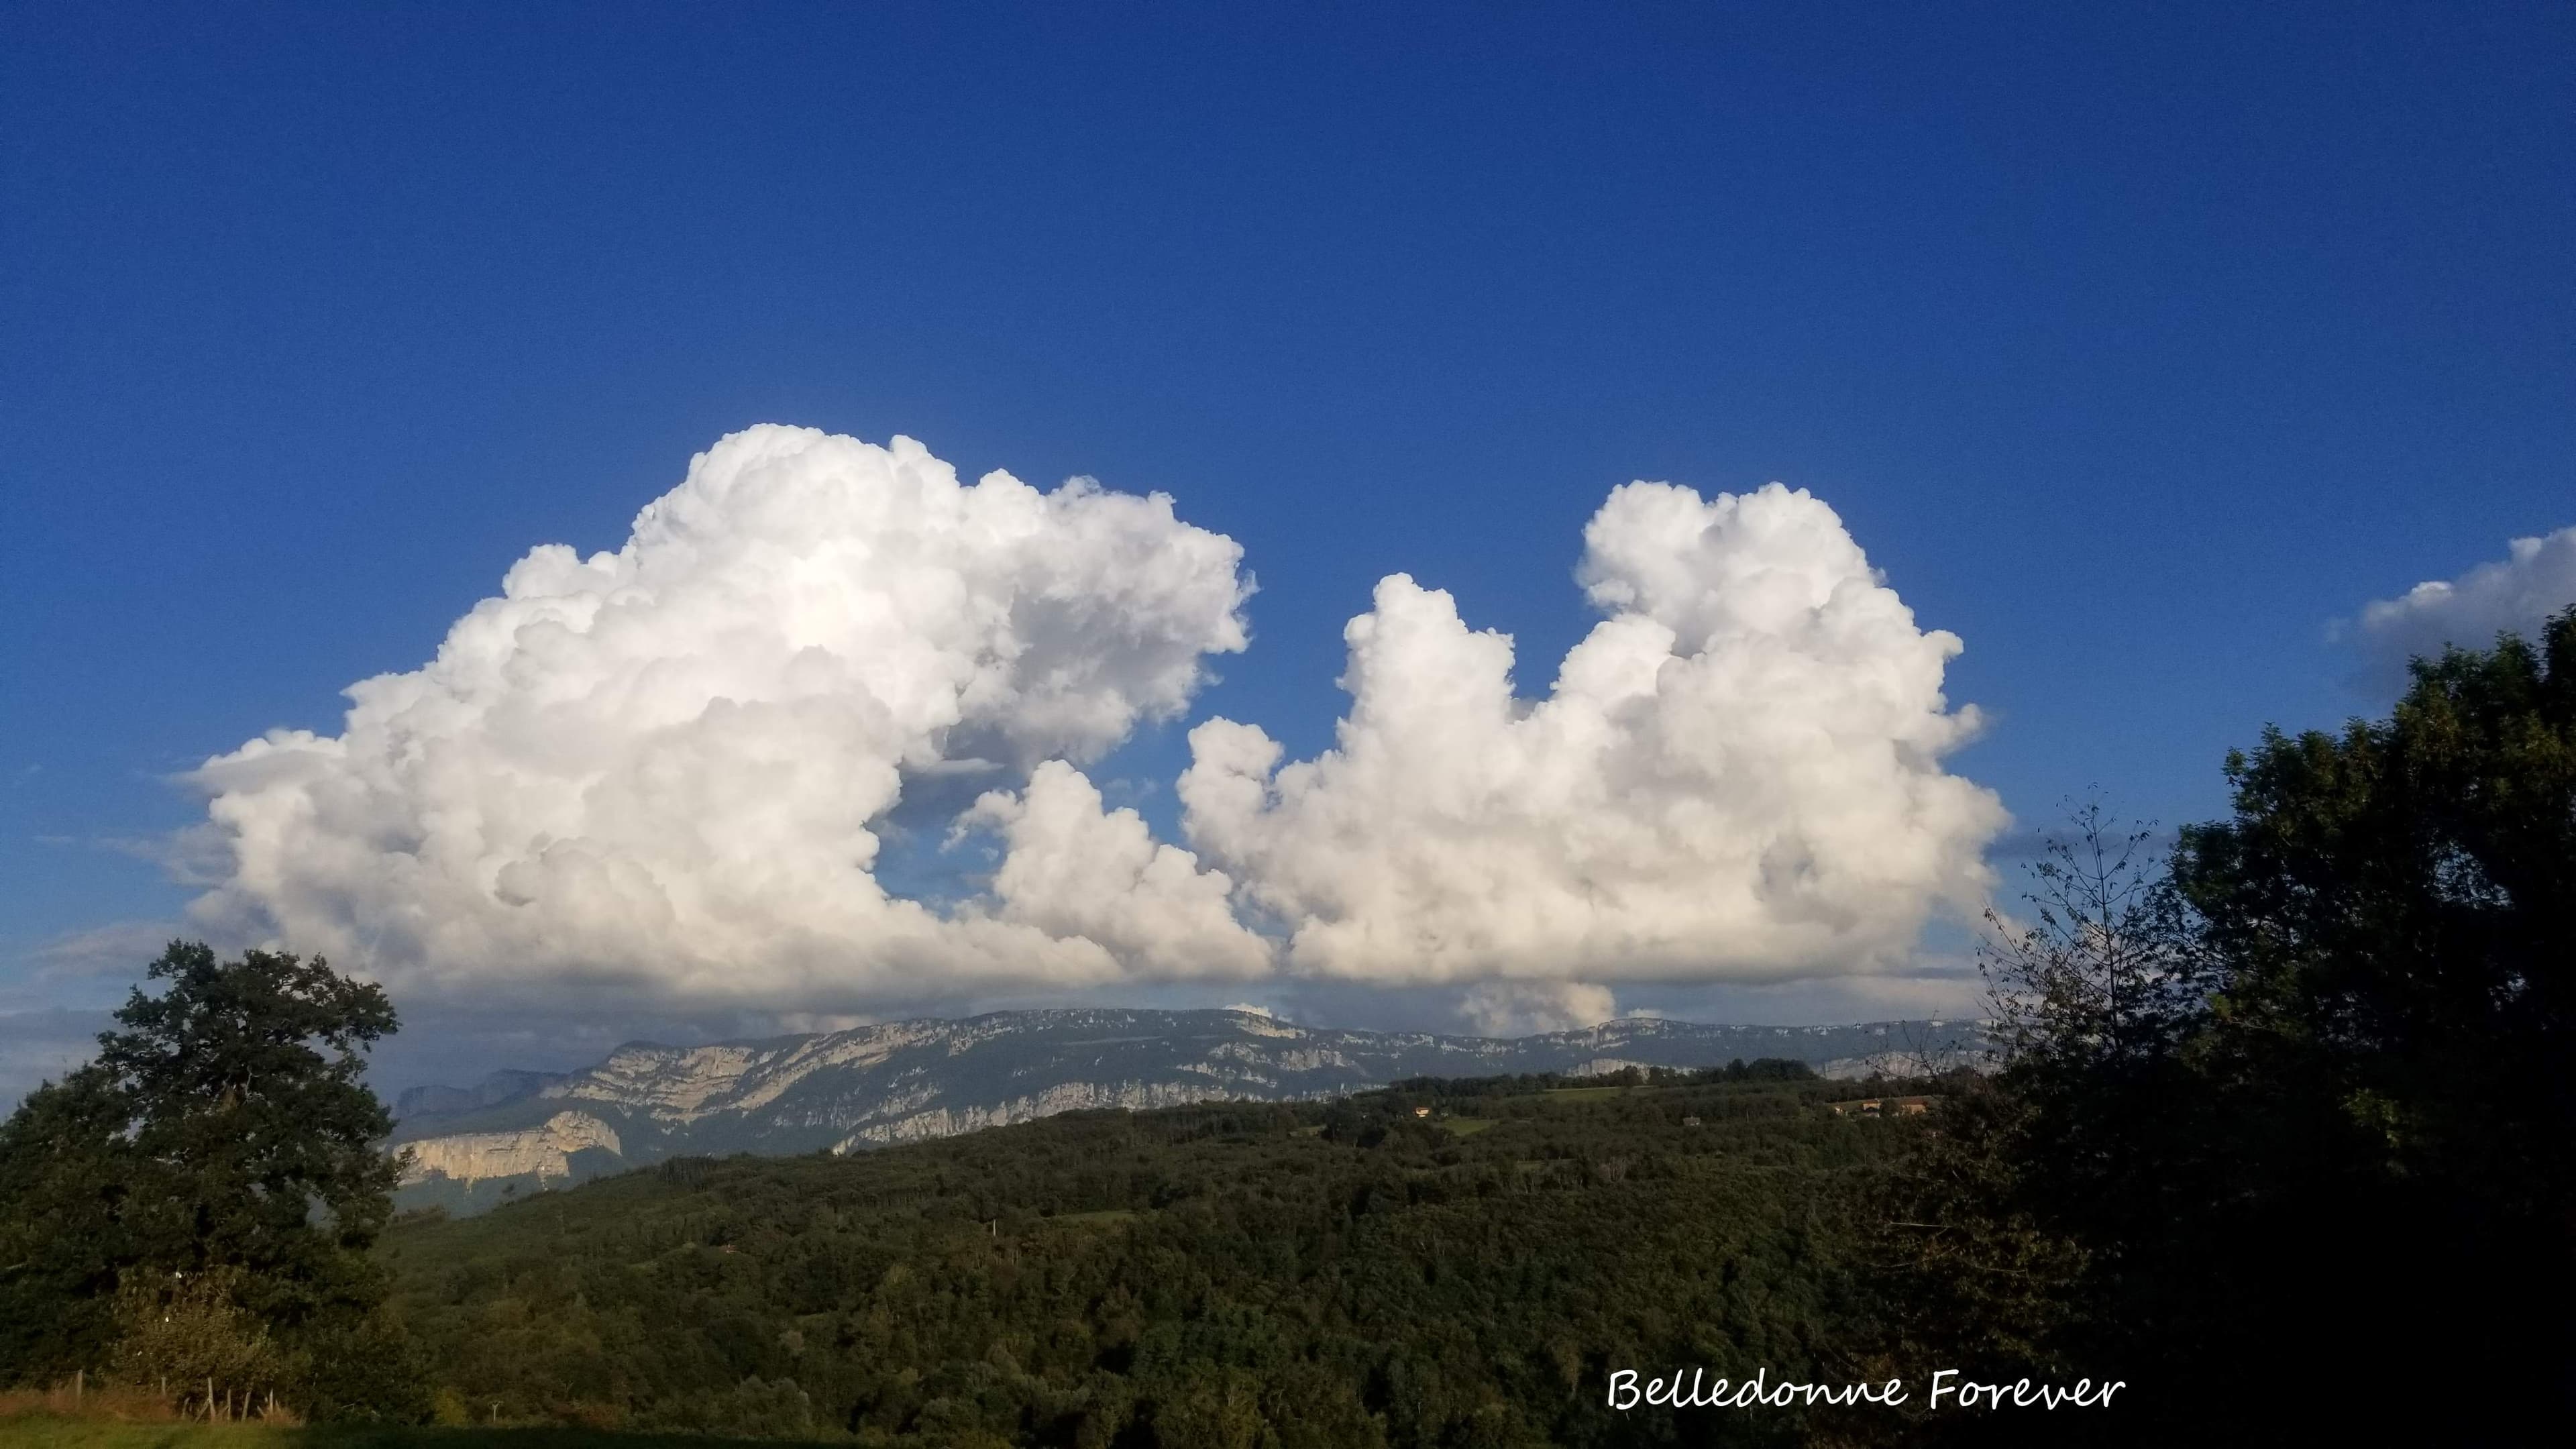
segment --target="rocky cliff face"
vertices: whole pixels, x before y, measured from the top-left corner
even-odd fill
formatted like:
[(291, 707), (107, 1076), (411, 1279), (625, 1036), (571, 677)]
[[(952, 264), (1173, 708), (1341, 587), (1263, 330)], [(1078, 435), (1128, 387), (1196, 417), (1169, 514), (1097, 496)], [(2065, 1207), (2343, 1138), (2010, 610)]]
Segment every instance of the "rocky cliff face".
[(938, 1107), (870, 1125), (834, 1144), (836, 1154), (864, 1147), (948, 1136), (992, 1126), (1002, 1126), (1071, 1111), (1111, 1108), (1134, 1110), (1191, 1104), (1212, 1099), (1201, 1085), (1188, 1082), (1160, 1083), (1129, 1082), (1107, 1085), (1088, 1082), (1070, 1082), (988, 1106)]
[(518, 1131), (458, 1134), (423, 1139), (407, 1144), (414, 1157), (403, 1182), (409, 1186), (437, 1176), (468, 1184), (483, 1180), (533, 1176), (540, 1180), (572, 1177), (572, 1154), (592, 1149), (623, 1155), (617, 1132), (594, 1116), (562, 1110), (537, 1127)]
[[(1514, 1040), (1315, 1029), (1239, 1011), (1055, 1010), (893, 1023), (833, 1033), (691, 1047), (631, 1044), (591, 1069), (545, 1080), (530, 1095), (456, 1112), (425, 1111), (404, 1118), (395, 1138), (416, 1150), (415, 1185), (525, 1179), (533, 1186), (689, 1153), (854, 1151), (1085, 1109), (1158, 1107), (1221, 1099), (1286, 1100), (1332, 1096), (1416, 1076), (1460, 1077), (1545, 1072), (1595, 1075), (1633, 1066), (1695, 1068), (1766, 1057), (1799, 1059), (1826, 1071), (1923, 1054), (1958, 1056), (1984, 1046), (1977, 1024), (1920, 1022), (1801, 1028), (1715, 1026), (1642, 1018)], [(461, 1098), (416, 1091), (406, 1098), (429, 1108)]]

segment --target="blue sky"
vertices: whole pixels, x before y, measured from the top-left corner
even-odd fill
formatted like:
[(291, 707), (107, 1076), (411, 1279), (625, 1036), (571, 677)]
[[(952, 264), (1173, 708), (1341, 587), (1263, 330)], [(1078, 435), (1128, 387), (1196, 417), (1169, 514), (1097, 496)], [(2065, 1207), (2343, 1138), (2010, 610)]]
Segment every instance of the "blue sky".
[(277, 725), (334, 730), (351, 680), (412, 667), (529, 546), (618, 547), (630, 517), (720, 435), (762, 420), (921, 440), (961, 469), (1172, 493), (1183, 519), (1243, 545), (1253, 640), (1176, 727), (1148, 731), (1095, 774), (1168, 783), (1187, 723), (1218, 713), (1259, 722), (1300, 757), (1331, 743), (1344, 622), (1396, 570), (1453, 593), (1467, 622), (1516, 636), (1525, 693), (1594, 620), (1572, 579), (1585, 519), (1630, 478), (1738, 492), (1775, 479), (1825, 498), (1920, 621), (1965, 639), (1946, 688), (1992, 721), (1950, 764), (2033, 826), (2097, 782), (2123, 812), (2173, 821), (2217, 812), (2227, 746), (2380, 708), (2334, 622), (2576, 521), (2576, 149), (2567, 145), (2576, 15), (2564, 6), (449, 6), (409, 8), (24, 4), (0, 19), (0, 905), (0, 1006), (95, 1005), (115, 983), (39, 976), (45, 943), (122, 921), (174, 920), (192, 892), (146, 857), (204, 807), (167, 778)]

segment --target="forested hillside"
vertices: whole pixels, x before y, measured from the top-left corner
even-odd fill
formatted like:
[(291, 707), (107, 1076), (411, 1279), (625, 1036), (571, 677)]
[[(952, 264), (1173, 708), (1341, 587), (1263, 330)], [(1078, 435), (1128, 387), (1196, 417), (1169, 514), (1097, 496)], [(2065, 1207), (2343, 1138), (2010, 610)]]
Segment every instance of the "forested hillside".
[(451, 1414), (917, 1441), (950, 1445), (1571, 1445), (1646, 1442), (1793, 1442), (1800, 1432), (1789, 1411), (1609, 1414), (1602, 1404), (1611, 1367), (1707, 1365), (1712, 1372), (1835, 1373), (1828, 1344), (1850, 1280), (1844, 1204), (1918, 1128), (1834, 1113), (1822, 1103), (1853, 1092), (1782, 1063), (1782, 1080), (1552, 1088), (1547, 1081), (1423, 1084), (1326, 1106), (1247, 1105), (1083, 1114), (847, 1158), (684, 1160), (537, 1198), (467, 1222), (411, 1217), (385, 1239), (399, 1305)]

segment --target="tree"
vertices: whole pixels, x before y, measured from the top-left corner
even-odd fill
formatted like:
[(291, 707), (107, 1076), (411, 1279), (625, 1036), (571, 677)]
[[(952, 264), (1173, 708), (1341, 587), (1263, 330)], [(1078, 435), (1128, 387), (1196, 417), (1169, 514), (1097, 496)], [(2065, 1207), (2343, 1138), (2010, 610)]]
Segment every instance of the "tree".
[(2411, 686), (2386, 720), (2351, 723), (2340, 735), (2267, 733), (2256, 752), (2229, 757), (2233, 817), (2183, 833), (2174, 877), (2225, 977), (2195, 1059), (2198, 1073), (2233, 1104), (2221, 1190), (2258, 1294), (2235, 1312), (2247, 1338), (2343, 1317), (2423, 1325), (2421, 1335), (2311, 1334), (2344, 1350), (2336, 1367), (2522, 1383), (2520, 1403), (2576, 1407), (2576, 1339), (2559, 1313), (2498, 1314), (2498, 1302), (2555, 1303), (2576, 1287), (2576, 1159), (2565, 1139), (2576, 1096), (2576, 608), (2549, 620), (2537, 645), (2507, 634), (2492, 648), (2414, 662)]
[(392, 1119), (362, 1080), (364, 1049), (396, 1029), (396, 1017), (381, 987), (340, 977), (322, 960), (256, 951), (224, 964), (203, 944), (174, 943), (147, 973), (169, 985), (156, 997), (137, 989), (116, 1017), (128, 1030), (103, 1034), (97, 1066), (116, 1081), (129, 1107), (140, 1198), (128, 1211), (143, 1255), (157, 1267), (240, 1267), (264, 1317), (289, 1328), (335, 1304), (366, 1297), (374, 1271), (362, 1256), (386, 1221), (400, 1168), (377, 1147), (391, 1133)]
[(0, 1127), (0, 1383), (48, 1381), (101, 1361), (115, 1333), (112, 1300), (121, 1266), (136, 1260), (125, 1212), (134, 1190), (128, 1106), (111, 1075), (92, 1064), (36, 1088)]
[[(2200, 1276), (2174, 1260), (2192, 1249), (2163, 1234), (2190, 1179), (2173, 1168), (2188, 1151), (2195, 1111), (2181, 1048), (2205, 1017), (2207, 980), (2185, 907), (2151, 849), (2153, 831), (2124, 828), (2097, 802), (2072, 809), (2068, 830), (2047, 840), (2020, 923), (1991, 910), (1977, 952), (1998, 1047), (1993, 1077), (1953, 1073), (1930, 1134), (1899, 1170), (1886, 1177), (1871, 1208), (1872, 1372), (1901, 1375), (1928, 1361), (1984, 1379), (2142, 1377), (2164, 1352), (2155, 1331), (2178, 1316), (2157, 1299)], [(1994, 1425), (1956, 1423), (1919, 1410), (1878, 1428), (1907, 1442), (1997, 1442)]]
[(2185, 833), (2176, 863), (2179, 882), (2229, 966), (2219, 1072), (2327, 1099), (2367, 1145), (2375, 1170), (2389, 1178), (2439, 1183), (2496, 1225), (2553, 1223), (2560, 1239), (2576, 1208), (2576, 1158), (2563, 1144), (2576, 1099), (2576, 608), (2548, 622), (2539, 648), (2506, 634), (2494, 649), (2414, 662), (2413, 685), (2386, 722), (2355, 722), (2338, 736), (2269, 732), (2254, 755), (2229, 757), (2235, 816)]
[(225, 1268), (188, 1275), (135, 1270), (117, 1293), (116, 1312), (119, 1334), (111, 1372), (138, 1384), (176, 1384), (181, 1401), (200, 1414), (208, 1403), (199, 1393), (227, 1395), (247, 1404), (281, 1388), (285, 1367), (264, 1323), (242, 1306), (241, 1271)]
[[(1988, 1092), (1965, 1094), (1893, 1197), (1888, 1218), (1918, 1233), (1893, 1282), (2014, 1282), (2012, 1252), (2053, 1241), (2067, 1246), (2059, 1278), (1931, 1328), (1938, 1345), (2121, 1374), (2139, 1384), (2121, 1428), (2141, 1442), (2283, 1431), (2385, 1437), (2417, 1415), (2456, 1437), (2576, 1403), (2576, 1337), (2549, 1306), (2576, 1288), (2576, 1157), (2563, 1145), (2576, 1087), (2576, 609), (2550, 620), (2538, 648), (2508, 634), (2492, 649), (2415, 662), (2412, 685), (2387, 719), (2293, 737), (2268, 730), (2254, 753), (2230, 755), (2231, 817), (2186, 829), (2161, 873), (2090, 815), (2075, 842), (2044, 866), (2038, 925), (2000, 939), (1986, 960), (2012, 1051)], [(2400, 1399), (2315, 1386), (2402, 1383), (2437, 1390)]]
[(147, 970), (161, 992), (134, 991), (91, 1065), (35, 1092), (0, 1131), (0, 1242), (11, 1248), (10, 1305), (36, 1314), (37, 1327), (7, 1341), (0, 1375), (25, 1379), (78, 1362), (96, 1368), (105, 1297), (126, 1277), (138, 1283), (219, 1273), (240, 1306), (308, 1367), (307, 1384), (349, 1378), (351, 1345), (387, 1342), (375, 1312), (386, 1294), (382, 1272), (366, 1252), (387, 1221), (400, 1167), (379, 1149), (392, 1120), (361, 1079), (365, 1050), (397, 1028), (396, 1016), (381, 987), (337, 975), (323, 960), (255, 950), (226, 963), (204, 944), (175, 942)]
[(2026, 1073), (2061, 1061), (2094, 1073), (2107, 1066), (2142, 1067), (2164, 1062), (2201, 1018), (2210, 984), (2209, 965), (2195, 946), (2187, 906), (2149, 849), (2156, 834), (2151, 828), (2125, 829), (2097, 802), (2071, 811), (2072, 832), (2050, 838), (2033, 870), (2035, 889), (2024, 897), (2036, 919), (2018, 927), (1990, 909), (1986, 917), (1990, 930), (1977, 952), (2007, 1060)]

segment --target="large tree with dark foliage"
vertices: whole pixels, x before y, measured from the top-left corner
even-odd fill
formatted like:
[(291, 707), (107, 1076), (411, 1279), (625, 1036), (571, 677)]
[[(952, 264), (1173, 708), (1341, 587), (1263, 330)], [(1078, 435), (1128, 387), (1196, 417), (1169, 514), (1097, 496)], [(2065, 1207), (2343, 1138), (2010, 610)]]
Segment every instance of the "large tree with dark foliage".
[(2576, 1155), (2567, 1145), (2576, 1096), (2576, 962), (2576, 609), (2551, 622), (2539, 648), (2508, 635), (2489, 653), (2454, 652), (2415, 667), (2415, 684), (2387, 722), (2354, 724), (2341, 737), (2269, 735), (2254, 756), (2230, 759), (2235, 818), (2185, 833), (2176, 880), (2203, 920), (2209, 947), (2230, 965), (2222, 1002), (2227, 1028), (2210, 1070), (2331, 1104), (2374, 1177), (2428, 1185), (2490, 1230), (2565, 1240), (2576, 1199)]
[(108, 1073), (90, 1065), (34, 1090), (0, 1128), (0, 1383), (50, 1380), (101, 1360), (113, 1333), (113, 1304), (120, 1268), (135, 1261), (124, 1212), (134, 1193), (127, 1110)]
[[(2014, 1052), (1993, 1085), (1955, 1099), (1937, 1137), (1885, 1206), (1887, 1318), (1904, 1349), (1958, 1353), (1985, 1368), (2112, 1373), (2136, 1385), (2123, 1428), (2141, 1442), (2261, 1432), (2264, 1425), (2379, 1434), (2415, 1415), (2465, 1433), (2481, 1419), (2564, 1412), (2576, 1397), (2576, 1343), (2559, 1308), (2576, 1285), (2576, 1155), (2566, 1143), (2576, 1101), (2576, 610), (2550, 621), (2538, 646), (2507, 635), (2493, 649), (2416, 662), (2412, 686), (2388, 719), (2293, 737), (2269, 731), (2255, 752), (2230, 756), (2231, 817), (2182, 831), (2167, 872), (2129, 864), (2094, 816), (2044, 874), (2037, 925), (2001, 938), (1989, 956)], [(2013, 1420), (1922, 1427), (1987, 1442), (2013, 1435)]]
[(2317, 1372), (2374, 1373), (2484, 1387), (2459, 1401), (2563, 1412), (2576, 1401), (2576, 1347), (2561, 1306), (2576, 1283), (2576, 1156), (2567, 1138), (2576, 1098), (2576, 684), (2576, 609), (2550, 620), (2537, 645), (2507, 634), (2493, 649), (2416, 662), (2412, 686), (2386, 721), (2354, 723), (2339, 736), (2269, 734), (2253, 755), (2230, 757), (2233, 818), (2184, 832), (2174, 882), (2197, 916), (2201, 943), (2225, 969), (2193, 1068), (2233, 1110), (2219, 1118), (2210, 1191), (2237, 1251), (2223, 1258), (2262, 1296), (2210, 1306), (2241, 1353), (2302, 1358)]
[(365, 1050), (397, 1027), (382, 988), (337, 975), (322, 959), (257, 951), (223, 962), (206, 945), (175, 942), (147, 973), (163, 990), (133, 992), (94, 1062), (31, 1094), (0, 1132), (0, 1379), (41, 1379), (70, 1369), (114, 1367), (115, 1294), (151, 1296), (173, 1283), (220, 1273), (245, 1311), (285, 1348), (278, 1360), (308, 1410), (325, 1414), (399, 1407), (408, 1394), (398, 1346), (375, 1311), (386, 1293), (383, 1273), (367, 1252), (387, 1220), (398, 1168), (380, 1149), (391, 1119), (361, 1078)]

